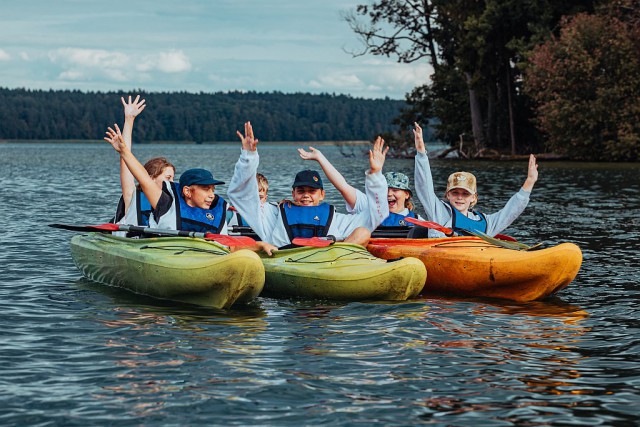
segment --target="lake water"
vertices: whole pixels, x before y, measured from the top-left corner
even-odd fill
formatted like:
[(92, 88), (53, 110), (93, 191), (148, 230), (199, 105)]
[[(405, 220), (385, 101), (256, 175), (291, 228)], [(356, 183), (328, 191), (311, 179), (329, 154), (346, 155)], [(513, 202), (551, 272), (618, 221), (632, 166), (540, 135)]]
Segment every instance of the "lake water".
[[(494, 300), (423, 297), (403, 303), (341, 303), (313, 300), (281, 300), (259, 297), (252, 306), (223, 311), (158, 301), (86, 281), (74, 266), (68, 248), (73, 233), (46, 227), (46, 223), (101, 224), (112, 215), (118, 195), (118, 157), (108, 144), (0, 144), (0, 204), (4, 221), (0, 239), (0, 425), (74, 426), (101, 425), (136, 426), (177, 425), (454, 425), (493, 426), (586, 425), (627, 426), (640, 424), (639, 228), (640, 182), (638, 165), (543, 162), (529, 207), (507, 232), (526, 243), (571, 241), (583, 248), (584, 263), (576, 280), (552, 299), (524, 304)], [(498, 210), (524, 182), (526, 162), (462, 162), (455, 160), (431, 161), (438, 192), (443, 190), (448, 174), (460, 168), (474, 172), (479, 179), (480, 207), (487, 212)], [(165, 154), (181, 171), (193, 166), (213, 169), (216, 177), (228, 182), (240, 150), (236, 144), (215, 145), (143, 145), (135, 148), (140, 159)], [(261, 146), (261, 170), (269, 179), (271, 201), (287, 196), (296, 170), (315, 166), (299, 159), (292, 144)], [(356, 157), (342, 157), (336, 147), (324, 146), (323, 151), (355, 186), (362, 187), (368, 160), (355, 149)], [(385, 168), (413, 175), (413, 160), (389, 159)], [(330, 189), (327, 199), (343, 208), (336, 190)], [(227, 185), (217, 188), (224, 196)]]

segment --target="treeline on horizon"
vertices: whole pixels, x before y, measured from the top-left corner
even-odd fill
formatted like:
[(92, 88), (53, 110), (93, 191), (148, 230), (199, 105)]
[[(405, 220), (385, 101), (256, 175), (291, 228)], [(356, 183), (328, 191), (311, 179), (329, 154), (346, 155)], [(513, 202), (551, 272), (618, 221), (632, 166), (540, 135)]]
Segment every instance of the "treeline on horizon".
[(170, 141), (192, 141), (197, 143), (235, 140), (237, 129), (241, 130), (244, 122), (251, 121), (262, 141), (341, 141), (372, 140), (376, 135), (394, 130), (392, 122), (406, 104), (400, 100), (354, 98), (348, 95), (270, 92), (266, 93), (233, 91), (212, 93), (162, 92), (84, 92), (77, 90), (40, 90), (0, 88), (0, 140), (102, 140), (107, 126), (123, 123), (123, 107), (119, 97), (141, 95), (147, 106), (135, 123), (134, 136), (137, 142)]

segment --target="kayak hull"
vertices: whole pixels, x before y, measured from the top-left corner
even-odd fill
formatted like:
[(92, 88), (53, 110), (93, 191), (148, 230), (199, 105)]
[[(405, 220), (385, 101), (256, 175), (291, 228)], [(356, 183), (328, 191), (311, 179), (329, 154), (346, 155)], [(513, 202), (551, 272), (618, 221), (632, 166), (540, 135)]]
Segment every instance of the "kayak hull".
[(389, 262), (373, 256), (362, 246), (342, 243), (337, 243), (323, 248), (308, 247), (280, 250), (272, 257), (263, 256), (266, 278), (264, 293), (276, 297), (301, 297), (306, 298), (351, 301), (380, 300), (406, 300), (417, 296), (423, 287), (427, 273), (423, 264), (418, 259), (406, 259)]
[(529, 251), (519, 251), (497, 247), (476, 237), (453, 237), (434, 239), (371, 239), (367, 248), (373, 255), (387, 259), (402, 257), (416, 257), (423, 262), (428, 272), (428, 279), (425, 284), (424, 292), (431, 292), (471, 297), (487, 297), (521, 301), (539, 300), (554, 294), (568, 286), (576, 277), (582, 262), (582, 252), (576, 244), (565, 243), (545, 249)]
[(159, 298), (218, 308), (228, 308), (235, 304), (246, 303), (258, 296), (263, 289), (265, 277), (262, 263), (259, 257), (252, 251), (242, 250), (232, 253), (217, 243), (200, 239), (178, 237), (166, 238), (133, 239), (113, 236), (108, 234), (92, 233), (73, 237), (70, 244), (72, 257), (76, 265), (85, 277), (96, 282), (127, 289), (133, 292)]

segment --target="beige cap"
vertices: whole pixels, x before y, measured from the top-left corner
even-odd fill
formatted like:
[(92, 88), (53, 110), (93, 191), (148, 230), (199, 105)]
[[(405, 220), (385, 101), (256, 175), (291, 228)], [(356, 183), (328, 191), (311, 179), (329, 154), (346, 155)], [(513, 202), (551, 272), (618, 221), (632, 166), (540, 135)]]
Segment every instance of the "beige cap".
[(451, 174), (448, 179), (446, 193), (453, 189), (459, 188), (464, 189), (468, 191), (472, 194), (477, 194), (476, 179), (474, 175), (470, 173), (466, 172), (456, 172)]

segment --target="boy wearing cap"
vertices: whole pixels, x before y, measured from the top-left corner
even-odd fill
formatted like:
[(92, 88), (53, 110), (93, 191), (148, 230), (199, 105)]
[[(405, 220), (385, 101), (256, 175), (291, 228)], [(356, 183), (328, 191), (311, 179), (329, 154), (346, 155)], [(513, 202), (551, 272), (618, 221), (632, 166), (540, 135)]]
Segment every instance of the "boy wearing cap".
[[(526, 180), (519, 192), (512, 196), (503, 209), (493, 214), (485, 215), (472, 209), (478, 201), (476, 178), (469, 172), (455, 172), (449, 176), (445, 193), (445, 200), (439, 200), (435, 192), (428, 158), (423, 138), (421, 127), (415, 122), (414, 136), (417, 153), (415, 159), (415, 179), (417, 195), (425, 210), (428, 219), (446, 227), (483, 232), (491, 236), (498, 234), (508, 227), (524, 210), (528, 204), (530, 195), (538, 176), (536, 160), (535, 156), (530, 155)], [(429, 229), (429, 237), (444, 237), (443, 233)]]
[(339, 240), (362, 244), (366, 243), (371, 232), (388, 214), (388, 207), (385, 201), (387, 189), (386, 182), (380, 172), (382, 168), (387, 150), (383, 150), (383, 140), (379, 140), (370, 153), (370, 169), (366, 175), (367, 209), (357, 214), (348, 215), (335, 212), (334, 206), (322, 203), (325, 196), (322, 180), (317, 171), (307, 170), (297, 173), (292, 186), (292, 202), (283, 202), (276, 213), (261, 212), (259, 208), (260, 203), (255, 175), (259, 162), (257, 147), (258, 140), (254, 138), (252, 126), (248, 121), (245, 125), (245, 134), (237, 133), (242, 142), (242, 151), (236, 166), (227, 194), (232, 203), (263, 241), (267, 241), (279, 247), (288, 246), (295, 237), (332, 236)]
[(149, 220), (149, 227), (222, 234), (227, 234), (226, 216), (227, 204), (222, 198), (215, 194), (215, 186), (225, 183), (213, 178), (212, 173), (204, 169), (189, 169), (181, 175), (179, 184), (172, 182), (164, 181), (161, 189), (151, 178), (144, 167), (135, 157), (123, 139), (119, 127), (115, 124), (115, 130), (109, 128), (105, 140), (112, 145), (140, 185), (152, 208), (152, 214)]

